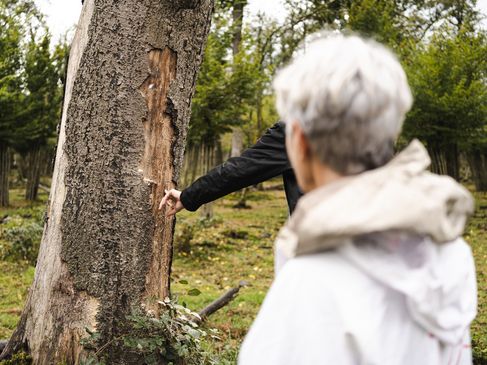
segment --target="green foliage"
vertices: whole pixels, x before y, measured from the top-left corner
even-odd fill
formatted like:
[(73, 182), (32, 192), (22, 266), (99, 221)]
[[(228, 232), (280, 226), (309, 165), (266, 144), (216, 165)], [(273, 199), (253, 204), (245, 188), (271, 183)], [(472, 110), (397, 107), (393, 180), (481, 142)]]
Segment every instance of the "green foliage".
[(19, 138), (19, 123), (24, 108), (23, 103), (24, 94), (23, 89), (23, 69), (25, 62), (25, 55), (22, 50), (24, 49), (26, 35), (30, 32), (34, 32), (42, 22), (42, 17), (38, 11), (33, 0), (0, 0), (0, 28), (3, 30), (0, 33), (0, 143), (11, 145), (15, 143)]
[(20, 87), (21, 81), (18, 76), (18, 72), (21, 66), (22, 56), (20, 44), (23, 36), (22, 30), (22, 26), (13, 15), (17, 10), (13, 3), (1, 0), (0, 3), (0, 27), (2, 30), (0, 33), (0, 143), (10, 144), (15, 135), (14, 133), (15, 117), (20, 109), (21, 92)]
[[(156, 301), (160, 308), (160, 315), (156, 316), (152, 311), (148, 311), (143, 308), (133, 310), (131, 315), (127, 316), (126, 330), (127, 334), (119, 338), (119, 345), (129, 352), (134, 352), (143, 356), (145, 364), (175, 364), (194, 365), (217, 364), (217, 359), (202, 347), (202, 340), (207, 337), (217, 338), (215, 330), (211, 329), (207, 331), (201, 328), (198, 323), (199, 315), (174, 301), (167, 298), (163, 301)], [(98, 357), (103, 358), (103, 347), (96, 349), (96, 345), (99, 341), (99, 333), (88, 331), (90, 336), (83, 344), (89, 349), (95, 348)], [(187, 295), (195, 295), (190, 291)], [(92, 362), (99, 359), (91, 358)]]
[(64, 61), (65, 44), (61, 44), (56, 47), (55, 52), (51, 55), (50, 46), (50, 37), (41, 15), (32, 0), (0, 0), (0, 26), (3, 30), (0, 34), (0, 142), (24, 151), (28, 149), (34, 144), (46, 144), (48, 138), (53, 135), (59, 117), (62, 89), (59, 81)]
[(31, 365), (32, 363), (32, 357), (24, 352), (20, 352), (15, 354), (10, 358), (12, 359), (4, 360), (0, 361), (0, 365)]
[(37, 207), (17, 209), (5, 215), (0, 226), (0, 259), (12, 261), (17, 261), (22, 260), (34, 265), (36, 261), (40, 243), (42, 236), (44, 223), (43, 218), (45, 207), (42, 205)]
[(195, 94), (192, 103), (192, 113), (188, 139), (190, 143), (196, 145), (201, 144), (214, 146), (223, 134), (230, 131), (232, 126), (241, 125), (243, 120), (248, 113), (251, 104), (255, 98), (256, 90), (256, 84), (259, 79), (259, 72), (252, 58), (247, 52), (245, 43), (234, 60), (230, 59), (229, 54), (230, 45), (228, 31), (225, 27), (225, 22), (223, 19), (209, 36), (205, 52), (204, 60), (199, 73)]
[(35, 265), (39, 249), (39, 245), (42, 237), (43, 227), (40, 223), (33, 222), (25, 223), (20, 225), (16, 225), (5, 228), (2, 229), (0, 247), (2, 258), (12, 260), (24, 260), (29, 262), (30, 264)]
[(414, 106), (407, 118), (404, 129), (405, 136), (419, 138), (428, 144), (443, 147), (457, 143), (461, 149), (466, 150), (473, 144), (481, 142), (485, 137), (487, 118), (487, 86), (485, 82), (487, 75), (487, 50), (486, 35), (462, 28), (456, 35), (446, 30), (433, 36), (430, 43), (424, 49), (419, 48), (415, 57), (406, 67), (415, 99)]
[(195, 94), (192, 101), (192, 112), (188, 140), (189, 146), (207, 146), (212, 147), (219, 143), (223, 135), (231, 131), (234, 126), (242, 128), (247, 138), (245, 144), (253, 144), (266, 127), (275, 122), (277, 118), (272, 103), (266, 103), (266, 97), (269, 93), (270, 82), (275, 70), (278, 65), (276, 55), (278, 24), (270, 19), (259, 17), (259, 21), (244, 24), (237, 54), (233, 54), (236, 22), (241, 25), (238, 20), (232, 19), (232, 10), (235, 5), (246, 6), (246, 1), (237, 0), (223, 1), (217, 2), (213, 23), (206, 47), (204, 59), (198, 77)]
[(46, 29), (44, 35), (38, 41), (33, 33), (27, 46), (27, 51), (25, 55), (25, 63), (23, 71), (25, 92), (23, 100), (24, 105), (18, 130), (19, 136), (19, 140), (16, 147), (21, 151), (27, 151), (35, 146), (47, 144), (49, 137), (52, 136), (60, 119), (60, 112), (62, 93), (62, 89), (59, 81), (63, 70), (65, 46), (61, 44), (56, 47), (56, 52), (51, 55), (50, 46), (50, 36)]

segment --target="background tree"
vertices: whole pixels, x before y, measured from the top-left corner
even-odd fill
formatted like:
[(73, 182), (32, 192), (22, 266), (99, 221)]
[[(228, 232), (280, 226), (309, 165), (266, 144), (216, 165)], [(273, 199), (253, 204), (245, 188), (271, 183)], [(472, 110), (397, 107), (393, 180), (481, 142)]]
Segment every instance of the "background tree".
[(16, 128), (17, 117), (21, 108), (20, 106), (22, 97), (21, 90), (21, 81), (19, 74), (22, 62), (22, 56), (20, 44), (23, 36), (22, 26), (17, 15), (22, 11), (16, 2), (11, 1), (1, 0), (0, 5), (0, 40), (0, 72), (0, 206), (7, 206), (9, 203), (9, 176), (11, 161), (9, 151), (16, 136)]
[(62, 87), (60, 80), (64, 62), (63, 45), (58, 45), (52, 55), (50, 49), (50, 37), (46, 29), (40, 41), (36, 39), (35, 35), (31, 33), (31, 39), (27, 46), (27, 51), (25, 56), (24, 75), (25, 95), (23, 99), (24, 106), (20, 116), (21, 120), (19, 128), (19, 140), (16, 147), (23, 157), (23, 169), (26, 180), (26, 188), (25, 199), (30, 200), (35, 200), (37, 196), (41, 170), (45, 160), (49, 158), (46, 149), (49, 138), (53, 135), (60, 120), (60, 111), (62, 92)]
[(25, 86), (25, 76), (26, 54), (23, 50), (26, 44), (26, 36), (31, 32), (35, 32), (36, 28), (43, 24), (42, 17), (32, 0), (0, 0), (0, 26), (2, 30), (0, 36), (0, 91), (0, 206), (8, 205), (8, 193), (12, 148), (24, 143), (24, 135), (22, 130), (26, 123), (25, 114), (25, 101), (26, 97)]
[[(485, 34), (463, 27), (458, 34), (447, 28), (433, 36), (430, 43), (418, 51), (415, 59), (408, 68), (409, 79), (415, 96), (415, 102), (405, 124), (405, 136), (409, 138), (416, 137), (425, 142), (432, 158), (432, 167), (435, 172), (448, 174), (456, 179), (460, 179), (459, 157), (461, 152), (469, 154), (473, 151), (481, 151), (484, 144), (487, 115), (487, 86), (485, 82), (487, 74), (487, 46)], [(472, 170), (475, 176), (483, 168), (473, 163)]]

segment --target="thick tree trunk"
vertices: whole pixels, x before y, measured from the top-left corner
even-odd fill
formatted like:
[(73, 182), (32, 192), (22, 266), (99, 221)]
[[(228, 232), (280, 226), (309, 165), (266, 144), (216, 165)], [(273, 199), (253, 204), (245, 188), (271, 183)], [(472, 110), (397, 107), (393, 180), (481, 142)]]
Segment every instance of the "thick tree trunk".
[(26, 184), (25, 199), (31, 201), (37, 200), (38, 191), (40, 180), (40, 176), (42, 157), (42, 150), (40, 146), (36, 146), (26, 154), (25, 161), (25, 169), (27, 181)]
[(487, 191), (487, 147), (482, 148), (478, 147), (479, 148), (474, 148), (468, 153), (467, 158), (471, 171), (473, 180), (477, 191)]
[(0, 143), (0, 206), (5, 207), (9, 205), (9, 184), (10, 162), (10, 155), (8, 146), (4, 143)]
[(137, 0), (86, 0), (70, 54), (65, 98), (49, 206), (34, 281), (18, 326), (2, 355), (5, 358), (23, 347), (32, 355), (35, 364), (77, 364), (85, 358), (86, 351), (80, 342), (87, 327), (100, 333), (100, 344), (105, 344), (106, 364), (141, 364), (142, 360), (124, 353), (116, 341), (124, 332), (125, 317), (133, 306), (143, 302), (150, 308), (155, 308), (154, 298), (168, 297), (172, 250), (173, 219), (158, 212), (157, 207), (165, 189), (176, 185), (182, 160), (190, 109), (190, 102), (210, 23), (213, 0)]

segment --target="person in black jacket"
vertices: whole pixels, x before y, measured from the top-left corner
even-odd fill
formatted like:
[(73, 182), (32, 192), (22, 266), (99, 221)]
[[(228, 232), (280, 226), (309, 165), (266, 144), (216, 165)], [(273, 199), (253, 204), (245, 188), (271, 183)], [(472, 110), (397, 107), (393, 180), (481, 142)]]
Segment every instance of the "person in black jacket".
[(173, 215), (183, 209), (195, 211), (202, 205), (248, 186), (254, 185), (279, 175), (283, 176), (284, 186), (290, 214), (292, 213), (298, 201), (302, 194), (299, 190), (295, 176), (287, 156), (285, 144), (285, 123), (280, 121), (267, 130), (257, 143), (243, 152), (241, 156), (233, 157), (210, 171), (205, 175), (199, 178), (183, 191), (172, 189), (167, 191), (160, 204), (159, 210), (170, 201), (173, 203), (165, 215)]

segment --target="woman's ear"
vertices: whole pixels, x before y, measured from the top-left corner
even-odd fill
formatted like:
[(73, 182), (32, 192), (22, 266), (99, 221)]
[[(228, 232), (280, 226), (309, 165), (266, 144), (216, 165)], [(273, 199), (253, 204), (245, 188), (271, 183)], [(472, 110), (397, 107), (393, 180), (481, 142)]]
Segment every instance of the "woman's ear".
[(295, 146), (297, 149), (300, 162), (310, 158), (311, 152), (309, 143), (307, 138), (302, 128), (299, 123), (294, 123), (293, 126), (293, 133), (296, 139), (295, 142)]

